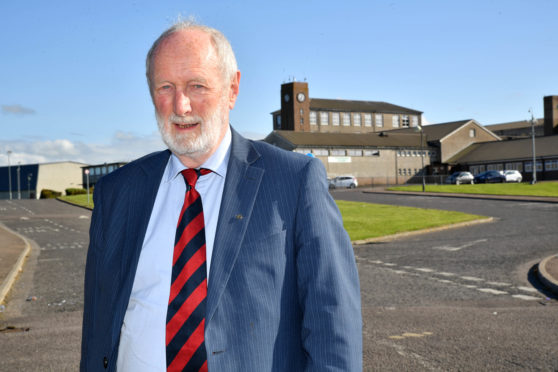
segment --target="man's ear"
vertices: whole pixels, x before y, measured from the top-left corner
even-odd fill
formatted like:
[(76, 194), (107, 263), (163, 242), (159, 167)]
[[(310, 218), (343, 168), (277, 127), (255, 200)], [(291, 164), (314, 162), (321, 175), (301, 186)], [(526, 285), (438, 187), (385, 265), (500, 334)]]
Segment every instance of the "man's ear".
[(239, 90), (239, 84), (241, 75), (240, 71), (237, 71), (235, 75), (232, 79), (230, 84), (229, 105), (229, 109), (233, 109), (235, 105), (236, 100), (238, 96)]

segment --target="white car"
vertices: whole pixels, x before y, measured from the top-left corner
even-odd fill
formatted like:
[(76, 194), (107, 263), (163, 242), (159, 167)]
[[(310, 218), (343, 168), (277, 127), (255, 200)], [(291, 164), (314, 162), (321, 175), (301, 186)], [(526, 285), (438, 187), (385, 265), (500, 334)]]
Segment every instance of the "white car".
[(520, 183), (522, 180), (522, 176), (520, 172), (516, 170), (507, 170), (503, 172), (503, 174), (505, 177), (505, 181), (508, 182), (515, 182)]
[(348, 175), (346, 176), (339, 176), (334, 178), (330, 180), (329, 184), (329, 188), (331, 189), (340, 188), (354, 188), (358, 186), (358, 182), (356, 178), (354, 176)]

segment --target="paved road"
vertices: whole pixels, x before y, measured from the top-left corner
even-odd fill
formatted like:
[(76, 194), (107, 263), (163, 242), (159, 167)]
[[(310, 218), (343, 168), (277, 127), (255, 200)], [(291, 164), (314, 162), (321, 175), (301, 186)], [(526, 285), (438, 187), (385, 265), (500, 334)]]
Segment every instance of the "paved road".
[(468, 227), (418, 235), (398, 240), (355, 247), (361, 282), (363, 299), (365, 359), (366, 370), (453, 370), (468, 371), (491, 370), (505, 371), (516, 370), (558, 371), (558, 301), (539, 289), (539, 284), (529, 276), (530, 269), (543, 258), (555, 253), (558, 246), (558, 204), (461, 199), (440, 197), (390, 195), (352, 191), (335, 191), (334, 196), (338, 199), (451, 210), (495, 217), (495, 222)]
[[(355, 247), (361, 281), (364, 319), (365, 371), (436, 370), (476, 371), (481, 370), (558, 370), (558, 301), (537, 290), (537, 283), (529, 279), (529, 270), (540, 259), (556, 252), (558, 211), (558, 204), (532, 203), (368, 194), (357, 191), (334, 191), (335, 197), (341, 199), (455, 210), (496, 217), (493, 223), (420, 235), (388, 242)], [(79, 356), (80, 328), (82, 303), (82, 285), (90, 212), (55, 201), (0, 201), (0, 222), (36, 242), (32, 255), (8, 300), (8, 308), (0, 316), (0, 327), (10, 325), (30, 331), (0, 332), (0, 371), (55, 371), (76, 370)], [(37, 301), (25, 301), (29, 296), (37, 296)]]
[(90, 222), (90, 211), (65, 204), (55, 200), (25, 200), (11, 201), (1, 200), (0, 205), (0, 221), (9, 228), (31, 240), (32, 244), (32, 253), (25, 264), (24, 269), (6, 300), (7, 304), (5, 311), (0, 314), (0, 329), (10, 326), (15, 328), (12, 332), (0, 332), (0, 371), (77, 371), (79, 362), (79, 350), (81, 339), (81, 323), (83, 304), (83, 282), (85, 258), (88, 244), (88, 230)]

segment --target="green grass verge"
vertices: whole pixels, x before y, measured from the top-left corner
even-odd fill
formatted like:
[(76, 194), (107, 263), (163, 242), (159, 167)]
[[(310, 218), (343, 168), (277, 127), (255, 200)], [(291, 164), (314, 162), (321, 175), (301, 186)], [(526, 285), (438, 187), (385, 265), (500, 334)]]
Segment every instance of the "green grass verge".
[(336, 201), (343, 217), (344, 226), (352, 240), (360, 240), (405, 232), (437, 227), (452, 224), (486, 218), (486, 217), (462, 213), (458, 212), (398, 206), (342, 201)]
[[(351, 240), (360, 240), (410, 231), (414, 231), (462, 222), (470, 221), (485, 217), (456, 212), (438, 210), (386, 205), (343, 201), (336, 201), (342, 215), (345, 228), (349, 234)], [(57, 198), (76, 205), (93, 209), (93, 201), (91, 195), (89, 206), (87, 203), (87, 195), (76, 195), (72, 196), (64, 196)]]
[(89, 196), (89, 203), (86, 201), (88, 201), (87, 194), (81, 194), (79, 195), (63, 196), (56, 198), (65, 201), (69, 203), (84, 207), (91, 209), (94, 207), (93, 198), (91, 194)]
[[(481, 184), (447, 185), (426, 185), (425, 192), (450, 193), (479, 194), (498, 195), (534, 196), (558, 197), (558, 182), (540, 182), (533, 185), (526, 183)], [(395, 191), (422, 191), (422, 185), (411, 185), (407, 186), (388, 187), (388, 190)]]

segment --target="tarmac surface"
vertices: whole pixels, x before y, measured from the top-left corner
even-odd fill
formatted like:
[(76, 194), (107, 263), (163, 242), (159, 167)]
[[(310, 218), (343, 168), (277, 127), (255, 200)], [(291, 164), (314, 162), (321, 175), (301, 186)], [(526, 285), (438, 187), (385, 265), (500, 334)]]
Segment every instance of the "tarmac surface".
[[(30, 251), (30, 244), (24, 237), (9, 229), (0, 222), (0, 312), (3, 312), (3, 302), (11, 287), (17, 279), (17, 275), (24, 269), (25, 260)], [(538, 263), (538, 272), (539, 280), (553, 293), (558, 295), (558, 253), (543, 259)], [(519, 196), (502, 196), (462, 194), (416, 193), (416, 194), (432, 196), (481, 198), (486, 199), (511, 200), (526, 201), (558, 203), (558, 198), (533, 197)], [(377, 192), (392, 193), (411, 194), (408, 192), (394, 192), (376, 188), (362, 191), (367, 192)]]

